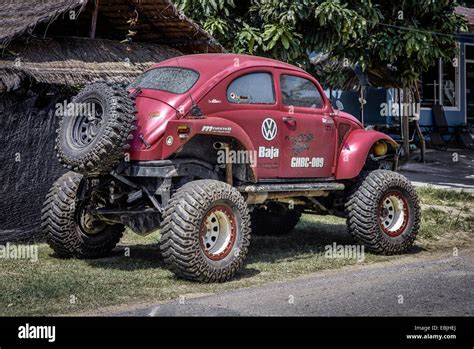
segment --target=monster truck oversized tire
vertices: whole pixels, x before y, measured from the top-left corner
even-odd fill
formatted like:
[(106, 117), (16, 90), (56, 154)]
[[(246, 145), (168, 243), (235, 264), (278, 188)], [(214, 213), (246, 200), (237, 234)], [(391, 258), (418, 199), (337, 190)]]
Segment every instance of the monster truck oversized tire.
[(164, 214), (162, 225), (160, 247), (161, 253), (168, 268), (180, 277), (199, 282), (223, 282), (231, 279), (242, 266), (247, 253), (250, 240), (250, 215), (245, 201), (241, 194), (234, 188), (226, 183), (214, 180), (197, 180), (186, 184), (179, 188), (171, 198)]
[(89, 224), (89, 228), (85, 228), (85, 216), (82, 209), (82, 203), (78, 201), (77, 195), (83, 176), (73, 172), (68, 172), (61, 177), (54, 183), (46, 197), (42, 213), (42, 227), (43, 231), (46, 235), (47, 241), (50, 246), (56, 253), (59, 257), (96, 258), (105, 256), (116, 246), (123, 234), (124, 227), (120, 225), (108, 225), (102, 222)]
[(370, 251), (386, 255), (399, 254), (406, 252), (413, 244), (419, 228), (421, 216), (418, 197), (414, 187), (403, 175), (387, 170), (376, 170), (370, 172), (357, 183), (350, 194), (346, 204), (347, 226), (350, 234)]
[(301, 216), (301, 211), (294, 209), (289, 209), (284, 205), (276, 203), (269, 203), (266, 209), (262, 207), (258, 207), (253, 210), (251, 214), (251, 225), (253, 234), (264, 235), (277, 235), (275, 236), (284, 235), (290, 233), (298, 223)]
[[(77, 95), (72, 100), (71, 106), (75, 107), (72, 113), (62, 113), (57, 132), (56, 146), (58, 159), (68, 169), (84, 174), (96, 174), (109, 173), (113, 166), (123, 158), (125, 152), (129, 147), (128, 143), (132, 137), (131, 133), (137, 128), (134, 124), (135, 118), (135, 113), (133, 97), (128, 94), (123, 85), (107, 82), (99, 82), (87, 86)], [(95, 115), (91, 115), (92, 110)]]

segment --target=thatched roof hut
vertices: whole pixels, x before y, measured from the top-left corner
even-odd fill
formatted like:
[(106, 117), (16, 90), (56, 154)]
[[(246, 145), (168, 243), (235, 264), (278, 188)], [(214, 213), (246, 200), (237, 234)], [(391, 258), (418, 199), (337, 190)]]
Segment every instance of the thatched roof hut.
[(22, 34), (42, 36), (59, 33), (66, 36), (95, 37), (123, 40), (129, 35), (129, 30), (136, 32), (133, 36), (134, 41), (147, 42), (169, 45), (176, 48), (185, 53), (198, 52), (220, 52), (224, 51), (221, 45), (210, 35), (183, 13), (179, 13), (175, 6), (168, 0), (21, 0), (9, 1), (1, 0), (0, 17), (0, 45), (5, 45)]
[(29, 40), (27, 45), (19, 41), (12, 42), (0, 58), (0, 81), (0, 93), (18, 88), (18, 84), (27, 77), (41, 83), (79, 86), (99, 79), (116, 80), (131, 80), (152, 64), (170, 58), (181, 55), (181, 52), (168, 46), (148, 43), (132, 43), (125, 45), (117, 41), (102, 39), (74, 38), (54, 38), (38, 39), (34, 38)]
[(139, 74), (146, 66), (183, 53), (224, 52), (223, 48), (214, 38), (176, 9), (169, 0), (50, 0), (34, 1), (16, 0), (3, 3), (0, 10), (0, 92), (15, 89), (24, 78), (28, 77), (40, 82), (60, 84), (82, 84), (102, 78), (124, 78), (128, 80)]
[(54, 111), (55, 104), (68, 99), (77, 91), (77, 87), (99, 79), (130, 80), (151, 64), (179, 55), (189, 53), (224, 52), (222, 46), (200, 27), (177, 10), (169, 0), (0, 0), (0, 149), (0, 162), (2, 166), (0, 173), (0, 242), (21, 239), (37, 238), (40, 231), (40, 212), (44, 198), (52, 182), (64, 172), (56, 160), (54, 148), (55, 131), (57, 123)]

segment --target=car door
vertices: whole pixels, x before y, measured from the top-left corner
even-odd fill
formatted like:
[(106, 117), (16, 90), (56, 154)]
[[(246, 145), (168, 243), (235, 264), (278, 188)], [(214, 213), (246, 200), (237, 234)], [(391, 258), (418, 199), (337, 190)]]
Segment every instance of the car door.
[(331, 177), (334, 173), (335, 148), (336, 144), (336, 128), (335, 121), (331, 114), (332, 109), (328, 100), (316, 80), (306, 74), (294, 71), (280, 71), (278, 78), (278, 87), (281, 99), (282, 126), (281, 145), (282, 155), (280, 161), (279, 178), (312, 178)]
[(202, 108), (205, 115), (228, 119), (242, 127), (249, 136), (256, 150), (252, 156), (255, 160), (256, 171), (258, 178), (277, 178), (279, 173), (280, 147), (280, 131), (281, 125), (279, 104), (274, 77), (274, 70), (269, 67), (256, 67), (240, 70), (226, 78), (208, 93), (203, 99)]

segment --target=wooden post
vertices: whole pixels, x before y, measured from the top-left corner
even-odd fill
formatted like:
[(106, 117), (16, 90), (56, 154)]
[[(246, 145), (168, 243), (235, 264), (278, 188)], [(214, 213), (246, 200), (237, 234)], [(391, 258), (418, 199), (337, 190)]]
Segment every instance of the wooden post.
[(412, 90), (414, 97), (414, 101), (416, 106), (416, 110), (418, 114), (418, 120), (415, 121), (415, 125), (417, 134), (420, 142), (420, 162), (425, 163), (426, 144), (424, 136), (419, 123), (419, 119), (421, 116), (421, 100), (418, 87), (418, 83), (416, 81)]
[(424, 136), (421, 130), (418, 120), (416, 122), (415, 120), (415, 125), (417, 134), (420, 141), (420, 162), (425, 163), (425, 154), (426, 146)]
[(404, 152), (404, 160), (408, 161), (409, 160), (410, 150), (409, 140), (410, 136), (409, 127), (409, 115), (404, 115), (403, 111), (404, 107), (403, 108), (404, 102), (408, 100), (406, 92), (407, 92), (407, 88), (403, 88), (402, 91), (402, 97), (398, 100), (400, 100), (400, 111), (402, 123), (403, 146)]
[(94, 7), (92, 15), (92, 20), (90, 33), (89, 37), (94, 40), (96, 33), (97, 20), (98, 14), (99, 4), (99, 0), (94, 0)]

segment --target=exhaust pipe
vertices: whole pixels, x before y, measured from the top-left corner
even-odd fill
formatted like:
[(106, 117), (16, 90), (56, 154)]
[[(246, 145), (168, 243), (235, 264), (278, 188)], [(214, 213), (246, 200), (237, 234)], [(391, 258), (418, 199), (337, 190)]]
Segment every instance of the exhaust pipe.
[(225, 152), (226, 166), (226, 181), (229, 185), (233, 186), (233, 170), (232, 163), (229, 159), (229, 157), (230, 147), (228, 143), (220, 142), (214, 142), (213, 145), (214, 149), (219, 150), (224, 150)]
[(227, 143), (219, 142), (214, 142), (213, 145), (214, 149), (218, 150), (222, 150), (225, 149), (225, 144)]

